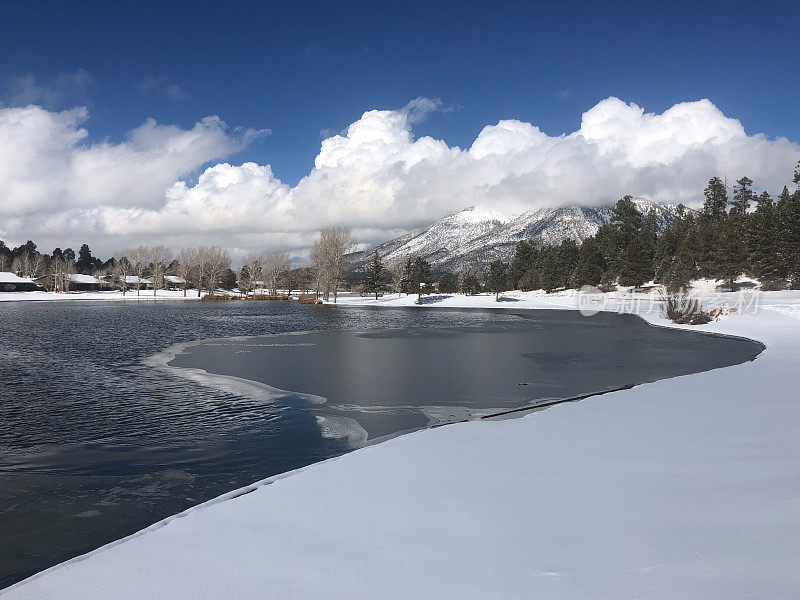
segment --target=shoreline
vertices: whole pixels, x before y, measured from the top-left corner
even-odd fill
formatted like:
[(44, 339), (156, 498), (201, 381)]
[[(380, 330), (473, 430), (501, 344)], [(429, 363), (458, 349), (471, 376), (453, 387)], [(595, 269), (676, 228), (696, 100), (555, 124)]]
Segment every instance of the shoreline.
[[(146, 539), (145, 533), (153, 533), (158, 530), (162, 531), (162, 538), (166, 535), (168, 542), (170, 537), (167, 525), (174, 523), (177, 524), (176, 520), (194, 514), (203, 509), (219, 505), (214, 515), (209, 514), (197, 516), (217, 519), (225, 516), (227, 511), (222, 509), (235, 510), (233, 506), (224, 506), (226, 501), (247, 494), (248, 502), (256, 498), (268, 504), (275, 500), (281, 500), (280, 495), (277, 499), (269, 497), (277, 492), (273, 488), (268, 495), (251, 493), (265, 486), (280, 480), (297, 479), (290, 487), (296, 487), (302, 483), (301, 487), (328, 491), (333, 484), (341, 494), (341, 486), (335, 486), (335, 478), (331, 479), (331, 473), (326, 471), (333, 469), (341, 474), (342, 469), (351, 478), (359, 475), (360, 471), (345, 467), (344, 463), (351, 465), (358, 463), (363, 468), (372, 467), (373, 475), (375, 465), (370, 463), (378, 462), (384, 466), (391, 465), (397, 466), (397, 460), (402, 457), (402, 451), (398, 457), (398, 450), (416, 453), (422, 452), (431, 462), (436, 462), (440, 452), (444, 452), (446, 457), (450, 455), (446, 448), (452, 449), (454, 445), (463, 447), (463, 439), (458, 439), (462, 436), (481, 439), (491, 438), (502, 447), (506, 445), (500, 440), (495, 439), (485, 431), (477, 431), (471, 424), (475, 421), (469, 421), (463, 424), (458, 423), (446, 428), (436, 428), (435, 440), (431, 438), (430, 430), (424, 430), (397, 438), (383, 444), (375, 445), (369, 445), (363, 449), (346, 455), (318, 463), (293, 471), (269, 478), (224, 495), (155, 524), (144, 530), (100, 548), (90, 553), (66, 562), (39, 573), (0, 592), (0, 596), (8, 595), (14, 598), (17, 591), (22, 594), (26, 592), (42, 594), (24, 597), (47, 597), (45, 591), (55, 589), (52, 585), (61, 585), (59, 597), (81, 597), (80, 586), (74, 583), (81, 578), (70, 578), (67, 573), (79, 564), (88, 565), (90, 558), (97, 558), (107, 565), (117, 565), (113, 570), (130, 583), (130, 576), (138, 569), (126, 568), (116, 561), (108, 562), (107, 552), (113, 548), (122, 549), (124, 543), (138, 538), (142, 540)], [(762, 312), (757, 315), (731, 315), (722, 321), (712, 323), (706, 326), (675, 326), (669, 323), (664, 323), (661, 317), (650, 312), (638, 315), (652, 325), (687, 329), (737, 337), (758, 341), (764, 345), (764, 350), (758, 355), (757, 359), (733, 366), (667, 379), (662, 379), (644, 386), (639, 386), (621, 391), (607, 391), (602, 393), (625, 405), (629, 405), (630, 410), (637, 408), (636, 403), (631, 404), (630, 400), (636, 397), (643, 403), (672, 418), (673, 407), (676, 411), (679, 407), (662, 406), (657, 402), (653, 405), (653, 396), (663, 395), (665, 387), (670, 400), (664, 399), (664, 404), (672, 402), (685, 404), (685, 398), (670, 392), (670, 388), (691, 389), (695, 387), (695, 392), (701, 388), (705, 394), (709, 392), (703, 384), (707, 379), (725, 381), (726, 377), (720, 377), (720, 374), (732, 373), (730, 377), (737, 380), (737, 385), (732, 388), (734, 392), (717, 391), (715, 397), (721, 394), (727, 399), (736, 410), (731, 412), (738, 412), (741, 407), (738, 401), (741, 397), (753, 392), (765, 395), (764, 401), (768, 404), (770, 400), (777, 402), (789, 411), (790, 417), (798, 417), (796, 408), (791, 405), (784, 407), (784, 402), (788, 399), (781, 392), (780, 384), (776, 387), (776, 375), (787, 374), (786, 361), (790, 367), (794, 361), (794, 353), (800, 346), (800, 321), (792, 317), (792, 308), (800, 303), (800, 295), (794, 294), (776, 293), (782, 296), (772, 297), (778, 301), (789, 302), (786, 306), (779, 304), (774, 305), (781, 310), (774, 310), (766, 307), (767, 314)], [(568, 415), (567, 422), (571, 419), (578, 422), (572, 425), (577, 425), (586, 420), (586, 413), (594, 413), (597, 404), (581, 402), (578, 411), (562, 400), (561, 405), (545, 412), (545, 420), (550, 423), (561, 424), (562, 419), (561, 415)], [(183, 588), (178, 583), (178, 589), (174, 588), (174, 577), (147, 583), (159, 589), (158, 585), (170, 587), (178, 594), (174, 597), (190, 597), (188, 590), (193, 589), (197, 597), (206, 597), (198, 593), (198, 589), (191, 586)], [(433, 493), (426, 483), (429, 479), (416, 476), (407, 480), (408, 485), (413, 487), (421, 496), (425, 497)], [(519, 428), (528, 430), (532, 427), (536, 430), (541, 430), (544, 425), (542, 420), (535, 420), (521, 418), (513, 420), (515, 430)], [(789, 462), (792, 467), (796, 467), (799, 454), (797, 452), (799, 444), (791, 445), (791, 441), (786, 441), (795, 452), (782, 452), (782, 459)], [(128, 546), (123, 554), (129, 560), (133, 558), (134, 562), (146, 559), (142, 552)], [(674, 592), (674, 582), (663, 589), (657, 586), (656, 591), (665, 593), (654, 595), (654, 597), (675, 597), (680, 592)], [(785, 583), (799, 583), (798, 576), (792, 574), (800, 571), (796, 570), (792, 571), (779, 569), (785, 574), (780, 580)], [(476, 300), (470, 300), (471, 306), (461, 306), (457, 308), (499, 308), (508, 309), (513, 307), (503, 306), (475, 306)], [(750, 397), (743, 398), (755, 414), (765, 409), (762, 405), (753, 406)], [(511, 427), (500, 424), (513, 422), (506, 420), (495, 421), (488, 419), (481, 427), (495, 423), (497, 427)], [(590, 475), (591, 468), (588, 467), (574, 474), (577, 479)], [(183, 565), (182, 569), (189, 568), (189, 563), (183, 562), (178, 558), (173, 557), (168, 559), (176, 565)], [(514, 487), (520, 478), (510, 479), (506, 477), (502, 480), (510, 487)], [(475, 468), (466, 463), (457, 463), (460, 469), (467, 472)], [(82, 577), (89, 577), (90, 584), (92, 579), (89, 575), (93, 572), (98, 575), (98, 568), (93, 571), (81, 570)], [(791, 549), (797, 549), (800, 545), (800, 540), (789, 540)], [(790, 520), (796, 526), (800, 521), (800, 515), (794, 514)], [(519, 590), (510, 590), (509, 597), (522, 597)], [(538, 306), (534, 308), (556, 308), (563, 309), (568, 307), (563, 305), (557, 306)], [(736, 521), (726, 522), (728, 527), (736, 530)], [(564, 489), (553, 489), (553, 493), (561, 492), (558, 496), (564, 498)], [(340, 302), (340, 304), (367, 304), (362, 301), (352, 302)], [(684, 409), (688, 408), (691, 415), (691, 409), (701, 405), (688, 404)], [(505, 570), (505, 578), (514, 578), (514, 574)], [(241, 535), (247, 528), (247, 522), (240, 523), (242, 530)], [(532, 590), (545, 590), (535, 586), (526, 589), (526, 593)], [(440, 304), (424, 306), (418, 308), (438, 308)], [(314, 476), (302, 474), (316, 468)], [(243, 569), (239, 574), (246, 580), (247, 570)], [(210, 526), (205, 519), (195, 524)], [(537, 490), (537, 498), (546, 505), (546, 501), (538, 497), (541, 490)], [(310, 538), (315, 539), (314, 532), (306, 532)], [(473, 597), (465, 588), (464, 597)], [(403, 552), (403, 556), (411, 561), (411, 555)], [(696, 583), (700, 574), (695, 574), (695, 579), (688, 578)], [(200, 552), (204, 557), (209, 558), (209, 552)], [(373, 576), (370, 580), (374, 585), (378, 580)], [(338, 461), (335, 468), (330, 466), (333, 461)], [(446, 472), (439, 472), (440, 477), (446, 477)], [(133, 590), (129, 590), (133, 598), (137, 595)], [(312, 510), (314, 518), (321, 516)], [(44, 585), (45, 580), (52, 580), (49, 585)], [(277, 583), (278, 589), (282, 589), (278, 580), (272, 583)], [(523, 410), (537, 410), (535, 406)], [(490, 472), (482, 472), (486, 476), (491, 477)], [(346, 597), (334, 593), (332, 597)], [(299, 498), (295, 495), (289, 494), (294, 500)], [(32, 585), (36, 582), (41, 582), (42, 586)], [(516, 306), (518, 310), (529, 306)], [(343, 530), (338, 531), (350, 539)], [(638, 590), (640, 594), (646, 588), (642, 587)], [(369, 507), (362, 507), (370, 514)], [(431, 448), (438, 448), (438, 452), (433, 452)], [(777, 586), (782, 590), (789, 589), (782, 586)], [(139, 591), (140, 594), (147, 595), (146, 591)], [(755, 373), (744, 374), (755, 369)], [(659, 429), (653, 433), (658, 437)], [(607, 595), (599, 594), (600, 597), (610, 597)], [(528, 581), (522, 574), (517, 575)], [(646, 447), (638, 447), (643, 452)], [(773, 578), (773, 588), (775, 588), (775, 578)], [(764, 380), (755, 383), (754, 379)], [(538, 469), (545, 466), (537, 464)], [(790, 430), (792, 423), (787, 423)], [(435, 530), (435, 525), (428, 523)], [(476, 461), (480, 462), (480, 458), (476, 457)], [(792, 568), (800, 565), (792, 564)], [(758, 384), (753, 389), (753, 383)], [(800, 423), (800, 418), (794, 420)], [(168, 558), (162, 553), (162, 558)], [(257, 589), (248, 587), (251, 591)], [(394, 508), (399, 508), (396, 504), (397, 498)], [(467, 581), (471, 580), (467, 574)], [(673, 590), (669, 594), (666, 590)], [(621, 418), (624, 413), (619, 413)], [(527, 439), (527, 434), (522, 439)], [(536, 304), (544, 304), (540, 301)], [(150, 547), (146, 544), (142, 547)], [(266, 553), (272, 555), (272, 551)], [(777, 369), (778, 373), (772, 372)], [(756, 373), (760, 374), (753, 378)], [(496, 582), (496, 578), (491, 578)], [(767, 394), (771, 391), (772, 395)], [(440, 433), (447, 430), (444, 434)]]

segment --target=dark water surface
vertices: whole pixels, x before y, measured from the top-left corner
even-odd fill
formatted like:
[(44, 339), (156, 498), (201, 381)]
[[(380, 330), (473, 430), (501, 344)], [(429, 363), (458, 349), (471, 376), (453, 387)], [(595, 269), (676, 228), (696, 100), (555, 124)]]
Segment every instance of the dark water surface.
[[(502, 311), (344, 308), (283, 303), (27, 303), (0, 303), (0, 587), (133, 532), (188, 507), (263, 478), (341, 454), (368, 441), (404, 431), (514, 407), (743, 362), (757, 355), (762, 346), (750, 342), (650, 327), (636, 317), (601, 314), (588, 319), (570, 311)], [(195, 340), (209, 340), (188, 346), (172, 360), (153, 361), (153, 355), (174, 345)]]

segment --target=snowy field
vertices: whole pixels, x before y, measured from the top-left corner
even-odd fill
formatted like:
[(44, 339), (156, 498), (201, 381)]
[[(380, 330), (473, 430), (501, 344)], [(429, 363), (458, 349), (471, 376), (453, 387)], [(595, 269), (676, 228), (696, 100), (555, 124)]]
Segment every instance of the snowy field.
[(135, 289), (132, 291), (128, 291), (125, 295), (120, 291), (73, 292), (67, 293), (59, 293), (43, 291), (19, 292), (0, 292), (0, 302), (19, 301), (119, 301), (170, 300), (197, 300), (197, 290), (188, 290), (185, 298), (183, 290), (159, 290), (154, 297), (152, 290), (142, 290), (138, 296)]
[[(0, 593), (4, 600), (21, 599), (381, 598), (726, 599), (795, 599), (800, 597), (800, 406), (795, 388), (800, 344), (800, 291), (763, 293), (758, 310), (740, 309), (697, 329), (749, 337), (766, 343), (767, 349), (755, 362), (662, 381), (544, 410), (518, 419), (463, 423), (410, 434), (231, 493), (161, 522), (144, 531), (46, 571)], [(576, 308), (575, 295), (531, 293), (507, 294), (508, 300), (497, 304), (491, 296), (429, 298), (429, 307)], [(607, 295), (605, 309), (630, 306), (653, 324), (667, 325), (645, 294), (640, 305)], [(344, 296), (340, 304), (410, 305), (415, 298), (386, 297), (379, 300)]]

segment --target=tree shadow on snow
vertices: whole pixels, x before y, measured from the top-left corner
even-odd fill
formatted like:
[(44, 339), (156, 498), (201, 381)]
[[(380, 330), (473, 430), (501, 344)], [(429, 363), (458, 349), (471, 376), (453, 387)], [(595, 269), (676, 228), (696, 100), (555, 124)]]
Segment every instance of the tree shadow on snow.
[(432, 304), (440, 302), (452, 297), (452, 295), (433, 295), (429, 296), (424, 296), (418, 304)]

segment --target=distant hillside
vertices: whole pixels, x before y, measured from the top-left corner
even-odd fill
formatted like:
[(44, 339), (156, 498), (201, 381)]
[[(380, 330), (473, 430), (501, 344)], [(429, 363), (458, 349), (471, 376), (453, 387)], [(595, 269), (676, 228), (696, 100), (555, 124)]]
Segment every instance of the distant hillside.
[[(376, 247), (385, 261), (391, 261), (411, 256), (421, 256), (428, 260), (436, 271), (459, 271), (465, 268), (485, 268), (493, 260), (498, 258), (507, 261), (512, 258), (516, 244), (523, 239), (533, 239), (540, 245), (557, 244), (566, 239), (582, 240), (595, 234), (601, 225), (609, 222), (614, 206), (584, 207), (570, 205), (565, 207), (536, 209), (511, 218), (471, 207), (445, 217), (428, 226), (365, 250), (349, 255), (354, 271), (362, 271)], [(676, 214), (677, 206), (654, 203), (642, 198), (633, 198), (637, 206), (644, 214), (654, 209), (660, 226), (662, 230)]]

